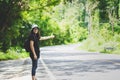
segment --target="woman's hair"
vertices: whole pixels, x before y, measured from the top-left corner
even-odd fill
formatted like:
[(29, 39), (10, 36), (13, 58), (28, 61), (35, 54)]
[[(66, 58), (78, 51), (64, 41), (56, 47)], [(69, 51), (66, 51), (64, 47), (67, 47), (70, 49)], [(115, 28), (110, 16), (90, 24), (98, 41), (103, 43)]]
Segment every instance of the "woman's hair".
[[(37, 35), (36, 33), (38, 39), (41, 37), (40, 34), (39, 28), (37, 26), (38, 31)], [(34, 28), (32, 28), (30, 35), (34, 34), (32, 35), (36, 34), (33, 32)]]

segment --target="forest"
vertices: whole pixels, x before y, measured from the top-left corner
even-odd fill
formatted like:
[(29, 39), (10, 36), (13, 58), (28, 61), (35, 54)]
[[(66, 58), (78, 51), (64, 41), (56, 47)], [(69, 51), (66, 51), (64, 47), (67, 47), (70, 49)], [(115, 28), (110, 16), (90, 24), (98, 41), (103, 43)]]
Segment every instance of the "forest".
[[(24, 52), (23, 49), (23, 44), (26, 38), (30, 32), (32, 23), (33, 24), (37, 24), (40, 28), (41, 36), (54, 35), (55, 35), (55, 39), (45, 41), (41, 41), (40, 46), (46, 46), (57, 45), (75, 43), (82, 43), (82, 44), (79, 49), (85, 50), (98, 52), (119, 54), (120, 50), (120, 1), (118, 0), (0, 0), (0, 56), (3, 56), (5, 53), (8, 56), (17, 52), (17, 54), (20, 53)], [(4, 57), (1, 58), (4, 59)]]

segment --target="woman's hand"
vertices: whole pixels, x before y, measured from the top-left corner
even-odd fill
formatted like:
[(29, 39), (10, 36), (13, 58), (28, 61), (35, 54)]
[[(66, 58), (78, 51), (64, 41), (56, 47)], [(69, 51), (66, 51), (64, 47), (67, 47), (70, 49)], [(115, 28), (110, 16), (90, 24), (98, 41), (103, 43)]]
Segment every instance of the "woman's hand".
[(39, 40), (44, 40), (51, 39), (55, 37), (56, 36), (53, 35), (49, 36), (45, 36), (40, 38)]
[(52, 35), (51, 34), (50, 38), (54, 38), (56, 36)]
[(37, 56), (35, 54), (34, 56), (34, 60), (37, 60)]

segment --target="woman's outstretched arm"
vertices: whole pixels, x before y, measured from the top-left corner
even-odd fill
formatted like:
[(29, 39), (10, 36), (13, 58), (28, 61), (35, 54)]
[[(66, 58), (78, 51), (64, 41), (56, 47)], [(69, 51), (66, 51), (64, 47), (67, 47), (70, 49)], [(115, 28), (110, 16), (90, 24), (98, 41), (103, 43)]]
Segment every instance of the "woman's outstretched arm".
[(55, 37), (56, 36), (53, 35), (49, 36), (45, 36), (40, 38), (39, 40), (44, 40), (51, 39)]

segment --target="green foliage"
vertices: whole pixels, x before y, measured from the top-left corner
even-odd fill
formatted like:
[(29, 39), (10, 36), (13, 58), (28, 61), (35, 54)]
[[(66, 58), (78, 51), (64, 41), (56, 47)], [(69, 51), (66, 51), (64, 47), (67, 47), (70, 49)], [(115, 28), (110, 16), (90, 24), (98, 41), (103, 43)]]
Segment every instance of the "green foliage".
[[(22, 46), (22, 44), (23, 40), (23, 38), (24, 40), (27, 33), (25, 35), (23, 34), (25, 31), (26, 33), (25, 29), (26, 31), (28, 28), (28, 32), (30, 29), (26, 26), (28, 26), (33, 23), (39, 23), (42, 12), (42, 11), (47, 9), (47, 7), (53, 6), (57, 5), (60, 1), (61, 0), (50, 0), (52, 1), (44, 0), (36, 0), (38, 1), (32, 0), (0, 0), (0, 12), (1, 10), (0, 15), (1, 15), (0, 24), (0, 35), (1, 33), (0, 38), (1, 38), (0, 41), (0, 49), (5, 52), (12, 46)], [(22, 31), (20, 30), (23, 30), (24, 27), (24, 30), (24, 32)], [(22, 32), (23, 32), (22, 34), (21, 32)], [(20, 41), (21, 39), (22, 41)], [(34, 15), (35, 14), (37, 15)]]
[[(23, 34), (25, 31), (28, 31), (28, 33), (29, 33), (31, 29), (31, 25), (34, 23), (38, 25), (40, 29), (41, 33), (41, 36), (47, 36), (53, 34), (56, 29), (55, 30), (55, 26), (56, 26), (58, 25), (53, 25), (57, 23), (51, 24), (50, 22), (49, 11), (52, 10), (52, 7), (58, 4), (59, 4), (60, 0), (52, 0), (50, 1), (46, 0), (42, 0), (34, 1), (36, 0), (31, 0), (29, 4), (30, 4), (29, 8), (30, 6), (29, 10), (25, 11), (24, 10), (21, 14), (23, 18), (25, 24), (22, 25), (25, 27), (20, 30), (25, 30), (21, 32), (24, 32), (20, 34), (24, 35), (21, 37), (22, 41), (21, 43), (23, 43), (25, 38), (27, 38), (25, 37), (29, 35), (27, 34)], [(52, 40), (47, 40), (44, 44), (44, 40), (43, 43), (42, 41), (40, 45), (42, 46), (45, 45), (53, 45), (52, 42)], [(29, 28), (27, 27), (28, 25), (29, 27)]]
[(81, 44), (80, 49), (81, 49), (94, 52), (95, 51), (99, 52), (105, 48), (102, 46), (105, 42), (105, 40), (102, 36), (97, 33), (94, 35), (93, 33), (92, 36), (88, 36), (88, 38), (82, 42), (82, 46)]
[[(80, 49), (84, 49), (90, 51), (100, 52), (105, 53), (117, 53), (118, 54), (120, 50), (120, 38), (118, 33), (114, 33), (114, 37), (112, 31), (108, 29), (111, 27), (108, 23), (104, 23), (104, 24), (100, 26), (101, 28), (99, 32), (98, 30), (98, 32), (94, 30), (95, 32), (90, 35), (89, 36), (84, 42), (83, 40), (83, 43), (81, 47), (80, 48)], [(110, 48), (109, 47), (114, 49), (109, 50), (105, 50), (106, 48)]]
[(114, 32), (119, 33), (120, 33), (120, 25), (116, 23), (114, 26)]
[(101, 25), (101, 29), (99, 33), (105, 41), (107, 41), (111, 40), (113, 34), (111, 30), (108, 29), (111, 27), (109, 23), (104, 23)]
[[(95, 24), (93, 23), (91, 27), (90, 28), (92, 32), (91, 33), (85, 41), (84, 40), (82, 47), (81, 45), (81, 49), (86, 49), (90, 51), (102, 52), (107, 53), (119, 53), (120, 50), (119, 45), (120, 45), (119, 40), (119, 29), (120, 31), (119, 27), (119, 23), (118, 19), (119, 13), (119, 8), (120, 6), (117, 6), (120, 4), (119, 1), (120, 0), (111, 1), (113, 0), (99, 0), (98, 9), (97, 9), (96, 9), (92, 15), (93, 22), (94, 22), (98, 24)], [(114, 49), (108, 50), (106, 50), (104, 49), (109, 47)], [(97, 15), (98, 16), (100, 17), (98, 19)], [(95, 1), (90, 0), (93, 2)], [(98, 10), (98, 11), (95, 11), (97, 10)], [(99, 11), (99, 15), (98, 12)], [(99, 24), (97, 23), (99, 22)]]
[[(120, 4), (119, 0), (68, 0), (0, 0), (0, 16), (1, 14), (0, 23), (0, 47), (1, 51), (8, 53), (12, 53), (7, 55), (14, 55), (14, 53), (16, 58), (17, 56), (16, 50), (11, 49), (11, 47), (15, 47), (18, 46), (22, 47), (24, 41), (29, 34), (31, 30), (31, 26), (33, 23), (38, 24), (41, 32), (41, 36), (55, 35), (55, 38), (53, 39), (41, 42), (41, 46), (49, 45), (62, 44), (73, 43), (81, 41), (87, 38), (84, 42), (87, 47), (88, 50), (95, 51), (96, 49), (100, 49), (97, 51), (104, 52), (104, 47), (107, 45), (112, 46), (110, 42), (115, 42), (115, 46), (117, 51), (119, 51), (120, 44), (119, 41), (119, 36), (120, 32), (119, 25), (120, 27), (119, 21), (118, 19), (120, 15), (119, 10), (120, 12)], [(89, 30), (90, 34), (87, 34)], [(98, 3), (96, 5), (96, 2), (100, 2)], [(20, 51), (22, 51), (21, 48)], [(5, 58), (5, 56), (2, 57)], [(12, 59), (12, 57), (9, 58)]]
[(7, 50), (6, 54), (2, 52), (0, 52), (0, 61), (3, 60), (10, 60), (11, 58), (11, 60), (15, 59), (24, 58), (29, 56), (29, 54), (25, 52), (25, 51), (18, 47), (14, 47), (14, 49), (12, 46), (11, 48)]
[(57, 40), (62, 43), (72, 43), (76, 42), (81, 41), (87, 37), (87, 29), (82, 25), (80, 24), (84, 23), (82, 20), (82, 18), (79, 18), (83, 16), (82, 11), (82, 4), (81, 6), (77, 5), (80, 3), (77, 3), (77, 0), (74, 4), (70, 3), (66, 3), (66, 5), (62, 4), (59, 5), (53, 8), (53, 11), (49, 12), (52, 13), (50, 16), (51, 19), (59, 25), (57, 27), (60, 27), (58, 28), (59, 30), (60, 31), (56, 30), (60, 33), (55, 34), (57, 35), (55, 36), (59, 36)]
[(0, 22), (0, 35), (1, 33), (0, 38), (1, 38), (0, 41), (0, 49), (5, 52), (5, 51), (11, 47), (11, 46), (15, 44), (11, 42), (13, 42), (12, 40), (16, 38), (19, 34), (19, 27), (21, 26), (21, 22), (20, 18), (21, 20), (21, 14), (20, 16), (21, 11), (26, 9), (27, 8), (26, 6), (28, 5), (24, 4), (27, 2), (23, 0), (1, 0), (0, 3), (0, 12), (1, 10), (0, 15), (1, 15)]
[[(41, 36), (46, 36), (54, 34), (55, 35), (55, 39), (44, 41), (46, 42), (42, 41), (40, 45), (47, 45), (60, 44), (77, 42), (82, 40), (86, 38), (87, 34), (87, 29), (83, 27), (85, 26), (80, 25), (82, 22), (83, 24), (82, 19), (77, 19), (81, 17), (79, 16), (82, 16), (79, 11), (81, 11), (83, 11), (76, 7), (79, 5), (76, 3), (77, 5), (76, 6), (71, 4), (71, 6), (67, 4), (65, 5), (61, 4), (57, 6), (53, 7), (49, 7), (48, 9), (48, 5), (44, 10), (44, 7), (42, 11), (41, 7), (43, 6), (40, 6), (39, 3), (40, 5), (41, 1), (38, 3), (35, 1), (34, 0), (31, 4), (31, 8), (32, 10), (35, 9), (36, 11), (26, 11), (22, 12), (22, 14), (24, 21), (30, 23), (30, 24), (35, 23), (40, 26), (39, 27), (41, 32)], [(71, 13), (71, 14), (68, 13), (72, 12)], [(43, 4), (44, 5), (47, 3)], [(78, 11), (77, 11), (75, 10), (79, 10)], [(37, 5), (38, 5), (39, 5), (38, 7)], [(71, 18), (71, 22), (70, 20)], [(34, 15), (35, 14), (37, 15)], [(75, 15), (76, 14), (78, 15)]]

